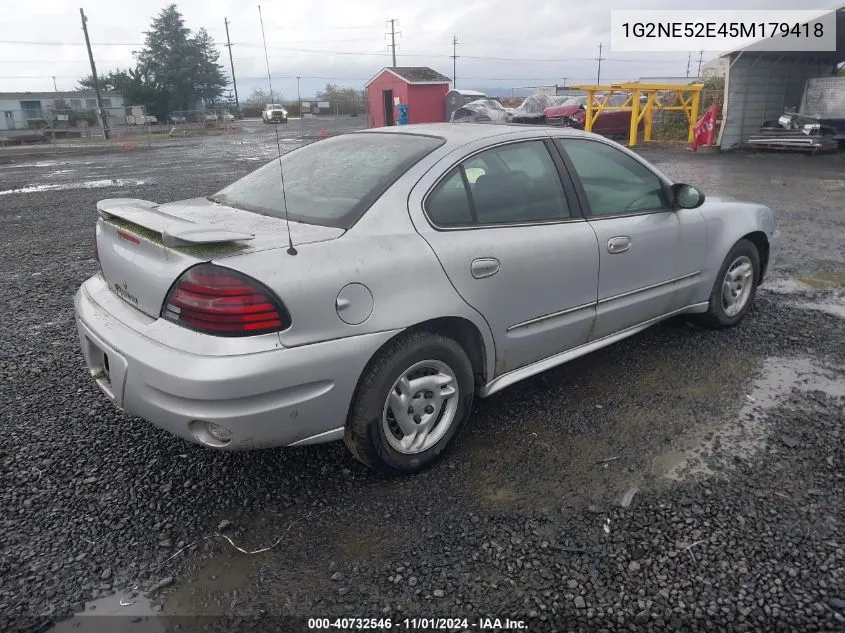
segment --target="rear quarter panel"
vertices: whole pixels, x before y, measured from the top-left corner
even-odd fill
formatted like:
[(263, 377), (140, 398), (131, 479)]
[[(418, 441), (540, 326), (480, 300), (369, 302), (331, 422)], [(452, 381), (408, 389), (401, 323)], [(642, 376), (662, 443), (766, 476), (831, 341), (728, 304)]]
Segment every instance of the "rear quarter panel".
[[(432, 164), (434, 157), (423, 161), (399, 179), (346, 234), (335, 240), (298, 246), (296, 255), (289, 255), (286, 249), (269, 250), (230, 257), (220, 263), (256, 278), (274, 290), (290, 312), (293, 326), (280, 334), (281, 345), (291, 347), (357, 335), (404, 329), (431, 319), (446, 317), (459, 317), (470, 321), (481, 333), (487, 360), (487, 375), (491, 377), (495, 354), (492, 336), (484, 318), (463, 301), (452, 285), (430, 247), (415, 230), (409, 216), (407, 191)], [(371, 315), (360, 325), (348, 325), (339, 317), (336, 305), (339, 292), (350, 283), (362, 284), (371, 292), (373, 305)]]

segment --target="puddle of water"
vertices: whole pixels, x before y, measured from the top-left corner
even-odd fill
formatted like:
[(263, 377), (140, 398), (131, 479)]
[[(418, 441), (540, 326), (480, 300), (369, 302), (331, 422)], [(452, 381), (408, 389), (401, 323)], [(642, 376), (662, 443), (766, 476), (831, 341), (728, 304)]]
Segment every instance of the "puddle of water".
[(825, 289), (845, 287), (845, 272), (833, 270), (817, 272), (813, 276), (800, 279), (800, 281), (814, 289)]
[(57, 190), (80, 189), (89, 189), (113, 187), (135, 186), (146, 184), (147, 181), (135, 179), (104, 179), (96, 180), (55, 184), (33, 185), (16, 189), (4, 190), (0, 191), (0, 195), (19, 194)]
[(714, 472), (704, 460), (717, 450), (727, 457), (751, 458), (762, 449), (771, 431), (764, 414), (777, 406), (796, 388), (806, 391), (819, 390), (833, 397), (845, 397), (845, 382), (832, 371), (818, 366), (808, 359), (769, 358), (765, 361), (758, 378), (754, 381), (742, 407), (738, 414), (722, 425), (701, 431), (688, 441), (683, 449), (667, 452), (654, 460), (654, 469), (657, 474), (672, 480), (681, 480), (689, 476), (710, 475)]
[(58, 164), (65, 164), (63, 163), (58, 163), (55, 161), (47, 161), (43, 162), (23, 163), (12, 163), (14, 164), (0, 166), (0, 169), (15, 169), (34, 168), (49, 167)]
[[(165, 633), (164, 621), (153, 612), (151, 603), (148, 599), (140, 595), (134, 597), (110, 595), (86, 604), (84, 611), (56, 624), (48, 633), (100, 633), (105, 630), (114, 633)], [(121, 600), (134, 603), (125, 606), (121, 605)]]
[(845, 293), (836, 290), (845, 286), (845, 273), (836, 271), (822, 271), (811, 277), (799, 279), (777, 279), (766, 283), (762, 288), (780, 294), (806, 294), (810, 293), (818, 297), (812, 301), (790, 301), (788, 305), (802, 309), (819, 311), (839, 317), (845, 318)]
[(822, 179), (817, 182), (818, 186), (825, 189), (832, 190), (840, 190), (845, 189), (845, 180), (839, 179)]
[(805, 293), (812, 290), (811, 286), (800, 281), (791, 278), (787, 279), (775, 279), (765, 281), (760, 288), (780, 294), (790, 294)]
[(845, 301), (838, 301), (832, 300), (828, 302), (796, 303), (791, 304), (796, 307), (824, 312), (841, 318), (845, 318)]

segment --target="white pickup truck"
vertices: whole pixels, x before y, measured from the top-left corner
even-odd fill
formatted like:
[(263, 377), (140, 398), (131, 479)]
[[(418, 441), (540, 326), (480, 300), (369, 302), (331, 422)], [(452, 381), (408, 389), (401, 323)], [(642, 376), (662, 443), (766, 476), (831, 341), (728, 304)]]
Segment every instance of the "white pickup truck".
[(287, 123), (288, 119), (288, 111), (280, 104), (267, 104), (262, 113), (262, 119), (265, 124), (272, 123)]

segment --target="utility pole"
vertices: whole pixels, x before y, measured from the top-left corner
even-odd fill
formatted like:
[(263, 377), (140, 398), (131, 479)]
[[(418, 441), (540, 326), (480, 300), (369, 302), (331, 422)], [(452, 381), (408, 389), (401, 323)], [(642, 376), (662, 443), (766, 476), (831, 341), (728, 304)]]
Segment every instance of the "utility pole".
[(396, 46), (395, 39), (396, 35), (401, 35), (401, 32), (397, 33), (395, 30), (397, 19), (391, 19), (387, 21), (390, 26), (390, 31), (391, 43), (389, 46), (391, 50), (392, 54), (392, 67), (396, 68)]
[(92, 74), (92, 80), (96, 97), (98, 109), (100, 115), (103, 128), (103, 135), (107, 141), (110, 137), (108, 122), (108, 117), (103, 107), (99, 86), (98, 77), (87, 29), (87, 19), (82, 8), (80, 8), (80, 12), (82, 24), (82, 29), (84, 33)]
[(236, 104), (236, 107), (239, 111), (239, 103), (234, 67), (233, 61), (231, 44), (229, 36), (228, 21), (226, 17), (224, 17), (225, 30), (226, 30), (227, 43), (226, 45), (228, 49), (230, 60), (231, 73), (234, 92)]
[(598, 46), (599, 50), (599, 55), (597, 59), (598, 64), (597, 75), (597, 85), (601, 85), (601, 63), (604, 59), (602, 56), (603, 45), (601, 42)]
[(453, 60), (453, 89), (457, 89), (456, 82), (456, 61), (457, 57), (456, 52), (456, 47), (458, 43), (457, 36), (453, 34), (452, 44), (453, 50), (452, 58)]
[(698, 78), (701, 78), (701, 68), (703, 59), (703, 55), (704, 51), (700, 49), (699, 53), (698, 68)]
[(692, 55), (691, 51), (688, 55), (688, 58), (686, 70), (686, 77), (689, 77), (690, 73), (691, 55)]
[(58, 93), (58, 91), (56, 83), (56, 76), (52, 76), (52, 78), (54, 86), (54, 92)]

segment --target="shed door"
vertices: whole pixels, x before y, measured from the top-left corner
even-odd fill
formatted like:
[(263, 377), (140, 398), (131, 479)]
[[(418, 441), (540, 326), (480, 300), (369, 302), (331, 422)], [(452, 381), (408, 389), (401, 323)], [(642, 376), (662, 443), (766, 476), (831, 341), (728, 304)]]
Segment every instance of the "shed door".
[(383, 93), (384, 121), (386, 126), (394, 126), (393, 90), (384, 90)]

